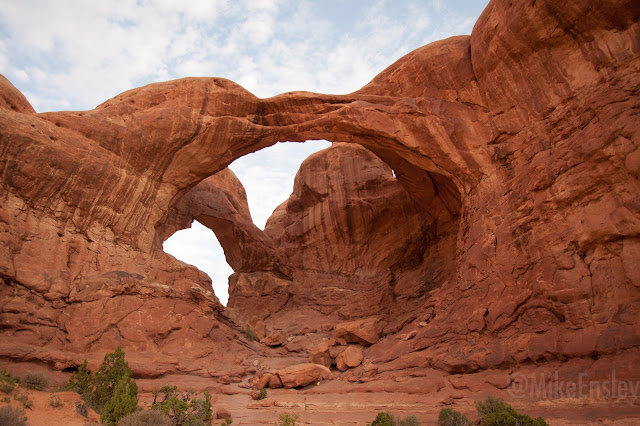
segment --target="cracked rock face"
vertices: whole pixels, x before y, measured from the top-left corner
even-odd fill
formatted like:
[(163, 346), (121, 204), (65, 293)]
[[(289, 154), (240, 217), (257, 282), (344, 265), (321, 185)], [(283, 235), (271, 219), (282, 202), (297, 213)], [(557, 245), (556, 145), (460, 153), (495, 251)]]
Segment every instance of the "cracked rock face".
[[(296, 92), (261, 100), (234, 83), (220, 78), (188, 78), (130, 90), (89, 111), (36, 114), (22, 94), (5, 79), (0, 78), (0, 356), (20, 360), (41, 360), (61, 369), (80, 364), (85, 356), (96, 365), (106, 351), (122, 343), (135, 373), (150, 376), (174, 371), (217, 376), (255, 354), (229, 316), (295, 334), (310, 325), (327, 331), (338, 322), (374, 317), (384, 320), (386, 337), (368, 348), (364, 359), (386, 366), (387, 371), (429, 367), (455, 373), (554, 360), (634, 357), (640, 344), (638, 328), (640, 287), (640, 202), (639, 161), (640, 13), (637, 2), (609, 0), (596, 7), (577, 1), (491, 2), (470, 34), (429, 44), (401, 58), (359, 91), (341, 96)], [(324, 138), (336, 144), (304, 162), (291, 197), (275, 211), (263, 233), (252, 224), (241, 185), (225, 167), (235, 159), (280, 141), (303, 141)], [(162, 241), (196, 219), (215, 231), (235, 272), (231, 280), (231, 313), (225, 313), (204, 274), (162, 252)]]

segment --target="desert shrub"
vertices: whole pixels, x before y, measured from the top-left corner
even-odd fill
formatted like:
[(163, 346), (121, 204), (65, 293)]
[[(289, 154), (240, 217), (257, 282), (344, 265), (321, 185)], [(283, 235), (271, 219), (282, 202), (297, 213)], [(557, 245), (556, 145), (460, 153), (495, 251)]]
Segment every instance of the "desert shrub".
[(280, 413), (279, 416), (279, 421), (278, 426), (294, 426), (298, 425), (299, 416), (297, 414), (293, 413)]
[(256, 342), (260, 340), (259, 339), (252, 329), (247, 325), (245, 329), (245, 337), (248, 341), (252, 342)]
[(137, 410), (137, 405), (138, 401), (137, 394), (137, 386), (135, 382), (125, 375), (120, 378), (115, 388), (113, 395), (104, 406), (101, 416), (101, 420), (102, 422), (112, 426), (116, 425), (120, 419)]
[(421, 423), (419, 421), (416, 416), (409, 416), (404, 419), (400, 420), (398, 420), (397, 425), (400, 426), (420, 426)]
[(262, 400), (266, 398), (267, 396), (267, 390), (264, 388), (260, 390), (258, 396), (258, 400)]
[(73, 391), (83, 396), (86, 396), (91, 394), (93, 390), (93, 377), (87, 366), (87, 360), (85, 359), (83, 363), (76, 372), (72, 373), (67, 384), (66, 389)]
[(56, 408), (64, 406), (58, 395), (52, 394), (51, 395), (49, 401), (50, 406)]
[(13, 398), (22, 404), (24, 408), (31, 408), (31, 407), (33, 403), (29, 398), (29, 393), (27, 392), (22, 392), (18, 389), (14, 394)]
[(41, 391), (46, 389), (49, 385), (49, 379), (44, 374), (40, 373), (28, 373), (22, 378), (21, 382), (22, 386), (27, 388)]
[(191, 390), (186, 392), (181, 393), (176, 386), (165, 385), (161, 388), (153, 391), (154, 398), (151, 409), (160, 411), (171, 418), (174, 425), (180, 426), (181, 425), (199, 425), (210, 424), (213, 418), (213, 414), (211, 408), (211, 396), (209, 392), (204, 392), (203, 398), (199, 398), (197, 393)]
[(125, 353), (119, 345), (114, 352), (105, 354), (103, 361), (94, 375), (89, 371), (86, 358), (76, 372), (72, 374), (65, 388), (78, 393), (84, 398), (84, 403), (76, 403), (76, 412), (86, 417), (88, 410), (87, 404), (101, 415), (102, 422), (113, 426), (123, 417), (137, 410), (137, 398), (138, 390), (137, 385), (133, 379), (131, 370), (125, 360)]
[(472, 422), (465, 416), (459, 412), (452, 409), (448, 407), (441, 409), (438, 418), (438, 424), (441, 426), (471, 426)]
[(0, 425), (7, 426), (25, 426), (28, 424), (28, 420), (23, 410), (19, 408), (10, 406), (4, 406), (0, 408)]
[(170, 417), (157, 410), (146, 410), (142, 411), (135, 411), (120, 419), (116, 426), (173, 426), (173, 423)]
[(85, 402), (77, 401), (75, 403), (75, 409), (77, 413), (84, 417), (87, 417), (88, 413), (88, 408)]
[(137, 385), (132, 377), (132, 372), (125, 360), (125, 353), (119, 345), (114, 352), (105, 354), (103, 361), (94, 375), (88, 370), (86, 358), (76, 372), (71, 375), (65, 389), (79, 393), (86, 402), (80, 405), (76, 404), (76, 408), (80, 414), (86, 417), (87, 404), (101, 415), (102, 422), (109, 425), (115, 425), (120, 419), (137, 410), (137, 398), (138, 390)]
[(228, 426), (232, 424), (233, 422), (232, 418), (230, 417), (229, 417), (225, 419), (220, 423), (220, 426)]
[[(98, 413), (102, 414), (105, 405), (113, 398), (116, 388), (120, 381), (126, 382), (122, 386), (128, 393), (127, 400), (135, 398), (137, 404), (137, 394), (138, 390), (135, 382), (132, 378), (132, 373), (125, 359), (125, 353), (119, 345), (114, 352), (105, 354), (103, 361), (98, 370), (93, 377), (93, 391), (90, 397), (90, 401), (93, 407)], [(121, 394), (120, 399), (124, 398)]]
[(0, 400), (0, 401), (4, 403), (10, 403), (11, 399), (7, 396), (6, 396), (4, 397)]
[(404, 419), (395, 419), (393, 415), (389, 413), (385, 412), (379, 412), (373, 422), (366, 426), (420, 426), (420, 422), (418, 420), (415, 416), (409, 416)]
[(489, 395), (484, 402), (480, 401), (476, 401), (475, 405), (480, 419), (480, 424), (484, 426), (547, 426), (547, 423), (540, 417), (533, 419), (527, 415), (517, 413), (512, 407), (503, 400)]
[(367, 425), (368, 426), (394, 426), (393, 423), (393, 417), (390, 413), (384, 412), (379, 412), (373, 422)]
[(0, 372), (0, 390), (4, 393), (9, 393), (14, 390), (15, 386), (19, 381), (19, 379), (13, 376), (5, 370)]

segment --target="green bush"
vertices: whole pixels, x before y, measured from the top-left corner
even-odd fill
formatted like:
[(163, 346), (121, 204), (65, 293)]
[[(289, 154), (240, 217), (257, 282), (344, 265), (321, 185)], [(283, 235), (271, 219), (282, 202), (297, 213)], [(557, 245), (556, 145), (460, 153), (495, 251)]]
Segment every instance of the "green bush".
[(181, 394), (176, 386), (165, 385), (161, 388), (153, 391), (154, 398), (151, 409), (160, 411), (171, 418), (174, 425), (180, 426), (181, 425), (199, 425), (210, 424), (213, 418), (213, 414), (211, 408), (211, 396), (209, 392), (204, 392), (202, 400), (197, 393), (191, 390)]
[(245, 329), (245, 337), (248, 341), (252, 342), (256, 342), (260, 340), (259, 339), (252, 329), (247, 325)]
[(264, 388), (260, 390), (258, 396), (258, 400), (262, 400), (266, 398), (267, 396), (267, 392), (266, 388)]
[(25, 426), (28, 424), (28, 420), (23, 410), (19, 408), (10, 406), (4, 406), (0, 408), (0, 425), (7, 426)]
[(132, 372), (125, 360), (125, 353), (119, 345), (114, 352), (105, 354), (103, 361), (94, 375), (89, 371), (86, 360), (71, 376), (65, 388), (78, 393), (83, 397), (85, 403), (76, 402), (76, 411), (86, 418), (88, 411), (87, 404), (101, 415), (102, 422), (109, 425), (116, 425), (120, 419), (137, 410), (137, 398), (138, 390), (137, 385), (132, 377)]
[(394, 426), (393, 420), (393, 416), (389, 413), (385, 412), (379, 412), (373, 422), (367, 425), (368, 426)]
[(155, 410), (146, 410), (142, 411), (138, 411), (131, 413), (119, 420), (116, 426), (173, 426), (173, 423), (170, 417), (159, 411)]
[(19, 379), (13, 376), (4, 369), (0, 374), (0, 390), (4, 393), (9, 393), (14, 390), (16, 383), (19, 383)]
[(233, 422), (232, 418), (230, 417), (229, 417), (225, 419), (220, 423), (220, 426), (228, 426), (232, 424)]
[(93, 388), (93, 378), (91, 372), (88, 370), (86, 358), (83, 363), (76, 372), (72, 373), (70, 378), (66, 387), (68, 390), (73, 391), (83, 396), (92, 394)]
[(480, 424), (484, 426), (547, 426), (547, 423), (540, 417), (533, 419), (527, 415), (517, 413), (512, 407), (503, 400), (489, 395), (484, 402), (480, 401), (476, 401), (475, 405), (480, 419)]
[(125, 375), (120, 378), (115, 388), (113, 395), (105, 405), (102, 412), (101, 419), (102, 422), (112, 426), (116, 425), (120, 419), (136, 411), (138, 407), (137, 386), (135, 382)]
[(103, 361), (93, 378), (93, 390), (90, 401), (96, 411), (101, 414), (105, 406), (111, 399), (114, 395), (116, 387), (121, 379), (128, 383), (123, 385), (129, 393), (131, 398), (135, 397), (137, 402), (137, 386), (132, 378), (132, 373), (125, 359), (125, 353), (119, 345), (114, 352), (105, 354)]
[(438, 417), (438, 424), (441, 426), (471, 426), (472, 422), (468, 418), (462, 414), (450, 408), (446, 407), (441, 410)]
[(52, 394), (51, 395), (49, 401), (50, 406), (56, 408), (64, 406), (58, 395)]
[(298, 425), (299, 416), (297, 414), (293, 413), (292, 414), (288, 413), (280, 413), (279, 416), (279, 421), (278, 426), (294, 426)]
[(41, 373), (28, 373), (22, 378), (21, 383), (23, 386), (27, 388), (41, 391), (47, 389), (49, 385), (49, 379)]
[(421, 424), (415, 416), (409, 416), (404, 419), (395, 419), (393, 415), (389, 413), (385, 412), (379, 412), (372, 423), (371, 423), (366, 426), (418, 426)]
[(397, 422), (398, 426), (420, 426), (421, 423), (419, 421), (416, 416), (409, 416), (404, 419)]

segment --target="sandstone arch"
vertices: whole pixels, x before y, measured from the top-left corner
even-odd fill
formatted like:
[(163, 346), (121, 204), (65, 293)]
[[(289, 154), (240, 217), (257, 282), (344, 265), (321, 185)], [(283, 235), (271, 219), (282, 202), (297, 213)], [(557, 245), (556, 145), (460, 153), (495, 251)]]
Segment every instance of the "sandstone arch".
[[(449, 372), (466, 372), (550, 361), (607, 359), (632, 356), (638, 348), (639, 280), (636, 262), (639, 246), (637, 91), (639, 47), (638, 6), (632, 1), (609, 2), (596, 9), (580, 2), (562, 2), (568, 14), (560, 14), (557, 1), (520, 2), (491, 1), (470, 36), (456, 37), (425, 46), (400, 59), (360, 91), (340, 96), (293, 92), (260, 100), (234, 83), (218, 78), (183, 79), (128, 91), (91, 111), (34, 114), (27, 101), (5, 78), (0, 83), (0, 166), (2, 207), (0, 211), (0, 273), (3, 303), (1, 355), (12, 358), (45, 360), (60, 368), (80, 362), (78, 353), (101, 353), (114, 342), (124, 342), (144, 356), (161, 358), (139, 362), (139, 372), (155, 364), (151, 373), (186, 370), (208, 375), (205, 359), (223, 359), (233, 366), (231, 354), (250, 355), (198, 271), (161, 255), (157, 230), (186, 193), (238, 157), (278, 142), (318, 139), (361, 144), (391, 166), (414, 201), (425, 200), (426, 183), (435, 183), (440, 214), (455, 212), (459, 193), (461, 216), (452, 278), (434, 291), (413, 318), (386, 331), (416, 327), (415, 339), (377, 343), (368, 354), (389, 368), (434, 368)], [(196, 341), (203, 345), (198, 359), (176, 361), (176, 352)], [(161, 314), (174, 317), (171, 327), (156, 319)], [(80, 321), (96, 310), (100, 313), (93, 323)]]

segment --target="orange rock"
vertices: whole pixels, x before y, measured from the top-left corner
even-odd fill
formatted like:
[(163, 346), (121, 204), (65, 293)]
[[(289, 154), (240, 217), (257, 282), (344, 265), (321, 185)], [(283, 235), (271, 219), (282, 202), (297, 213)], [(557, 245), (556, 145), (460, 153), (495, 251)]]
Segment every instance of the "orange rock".
[(330, 368), (332, 361), (329, 350), (330, 346), (328, 341), (323, 341), (314, 347), (311, 352), (309, 356), (309, 361), (310, 363), (323, 365)]
[(284, 387), (287, 388), (293, 388), (302, 387), (323, 380), (327, 380), (332, 378), (332, 375), (329, 369), (323, 365), (307, 363), (295, 365), (279, 370), (278, 370), (277, 374), (280, 378)]
[(337, 368), (341, 371), (345, 371), (350, 368), (358, 367), (362, 362), (364, 357), (362, 347), (355, 345), (349, 345), (345, 350), (336, 357), (336, 364)]
[(231, 415), (229, 411), (223, 408), (216, 410), (216, 419), (226, 419), (231, 417)]
[(269, 373), (264, 373), (257, 381), (255, 387), (258, 390), (268, 387), (270, 387), (270, 385), (273, 374)]
[(262, 342), (267, 345), (270, 346), (279, 346), (283, 344), (286, 340), (286, 337), (284, 333), (280, 330), (275, 330), (265, 337)]
[(378, 341), (382, 332), (383, 324), (379, 318), (369, 318), (367, 319), (348, 322), (337, 324), (334, 331), (336, 338), (343, 338), (348, 342), (359, 343), (365, 346), (370, 346)]
[(272, 389), (280, 388), (283, 387), (283, 382), (281, 378), (279, 377), (279, 373), (275, 373), (271, 375), (269, 382), (269, 387)]

